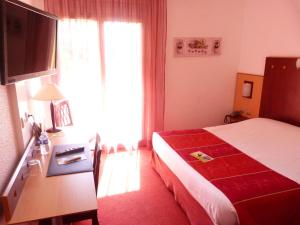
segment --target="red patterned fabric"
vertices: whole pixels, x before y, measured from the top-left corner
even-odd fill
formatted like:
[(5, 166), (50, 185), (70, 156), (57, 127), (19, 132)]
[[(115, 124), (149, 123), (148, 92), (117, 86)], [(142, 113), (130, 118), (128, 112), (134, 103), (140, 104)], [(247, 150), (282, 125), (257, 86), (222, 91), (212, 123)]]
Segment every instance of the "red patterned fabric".
[[(160, 158), (153, 150), (151, 159), (153, 167), (156, 171), (161, 177), (166, 186), (173, 194), (176, 200), (186, 214), (189, 220), (191, 225), (214, 225), (209, 216), (202, 206), (192, 197), (181, 182), (176, 176)], [(176, 225), (180, 223), (174, 223), (171, 225)]]
[[(297, 183), (274, 171), (248, 156), (244, 153), (205, 130), (201, 129), (195, 130), (169, 131), (159, 133), (162, 138), (190, 165), (203, 176), (226, 195), (233, 205), (238, 213), (240, 224), (245, 225), (300, 225), (300, 185)], [(214, 158), (213, 160), (203, 163), (189, 154), (200, 151)]]

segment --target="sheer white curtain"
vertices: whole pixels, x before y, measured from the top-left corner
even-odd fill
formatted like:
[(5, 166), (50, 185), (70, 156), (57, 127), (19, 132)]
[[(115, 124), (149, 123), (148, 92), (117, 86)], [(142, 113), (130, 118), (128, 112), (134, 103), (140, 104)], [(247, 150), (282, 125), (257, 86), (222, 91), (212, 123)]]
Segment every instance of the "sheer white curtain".
[(112, 22), (104, 22), (104, 45), (105, 67), (106, 74), (105, 79), (104, 108), (104, 116), (103, 114), (105, 128), (104, 137), (107, 142), (109, 148), (111, 146), (116, 149), (118, 144), (124, 145), (127, 149), (136, 148), (138, 143), (142, 138), (142, 111), (143, 107), (142, 102), (143, 97), (142, 92), (142, 68), (141, 29), (141, 23)]
[[(67, 91), (73, 107), (74, 122), (83, 126), (93, 125), (103, 127), (100, 131), (106, 142), (112, 146), (122, 144), (128, 147), (136, 146), (138, 138), (141, 145), (151, 148), (151, 140), (153, 131), (163, 130), (164, 114), (164, 83), (166, 31), (166, 0), (52, 0), (44, 0), (46, 10), (60, 17), (59, 36), (59, 46), (61, 71), (60, 72), (60, 83)], [(98, 93), (100, 101), (95, 100)], [(102, 63), (103, 69), (99, 68)]]
[(74, 124), (80, 128), (86, 130), (94, 131), (99, 129), (101, 107), (101, 75), (99, 43), (99, 33), (98, 24), (95, 20), (79, 19), (64, 19), (59, 21), (58, 32), (59, 71), (60, 69), (59, 83), (66, 96), (70, 103)]
[[(105, 81), (101, 79), (101, 75), (99, 43), (99, 31), (97, 22), (92, 20), (76, 19), (64, 19), (59, 22), (58, 38), (59, 48), (60, 73), (61, 74), (59, 83), (69, 100), (72, 107), (72, 113), (75, 125), (86, 130), (98, 130), (101, 134), (103, 143), (107, 145), (108, 149), (112, 148), (117, 149), (118, 145), (122, 145), (128, 149), (136, 148), (138, 143), (142, 138), (142, 111), (143, 107), (142, 102), (143, 97), (142, 92), (142, 74), (141, 23), (113, 22), (105, 22), (103, 31), (104, 41), (105, 70), (106, 72)], [(100, 85), (104, 82), (104, 86)]]

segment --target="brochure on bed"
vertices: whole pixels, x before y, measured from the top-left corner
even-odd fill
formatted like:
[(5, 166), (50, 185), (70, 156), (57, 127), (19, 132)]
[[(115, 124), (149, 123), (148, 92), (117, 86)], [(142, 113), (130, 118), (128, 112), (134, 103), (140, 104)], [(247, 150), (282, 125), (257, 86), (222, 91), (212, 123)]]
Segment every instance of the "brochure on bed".
[(300, 185), (292, 180), (272, 170), (209, 132), (203, 129), (187, 130), (160, 132), (159, 134), (177, 154), (181, 156), (187, 163), (227, 196), (236, 210), (238, 215), (240, 224), (270, 224), (274, 225), (291, 224), (299, 224), (300, 218)]
[(197, 152), (192, 152), (190, 155), (194, 157), (200, 161), (204, 163), (209, 161), (213, 160), (213, 158), (206, 154), (200, 151), (195, 151)]

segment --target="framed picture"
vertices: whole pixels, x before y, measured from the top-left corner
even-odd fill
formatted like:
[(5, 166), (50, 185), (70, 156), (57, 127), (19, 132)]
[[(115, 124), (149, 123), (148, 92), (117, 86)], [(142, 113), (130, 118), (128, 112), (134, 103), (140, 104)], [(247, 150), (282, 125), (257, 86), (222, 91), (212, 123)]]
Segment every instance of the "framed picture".
[(179, 57), (182, 56), (216, 56), (221, 55), (222, 39), (220, 38), (215, 38), (211, 37), (213, 38), (175, 38), (174, 41), (174, 55)]

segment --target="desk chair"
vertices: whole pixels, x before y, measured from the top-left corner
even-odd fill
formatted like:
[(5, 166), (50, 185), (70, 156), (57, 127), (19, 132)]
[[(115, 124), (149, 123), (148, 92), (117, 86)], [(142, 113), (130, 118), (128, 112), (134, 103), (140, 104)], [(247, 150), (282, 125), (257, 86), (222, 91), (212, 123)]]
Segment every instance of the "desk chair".
[(73, 125), (72, 116), (71, 118), (71, 113), (68, 100), (64, 100), (54, 103), (54, 111), (55, 117), (54, 115), (55, 121), (55, 125), (58, 127), (68, 126), (72, 126)]
[[(92, 210), (94, 211), (91, 211), (80, 213), (69, 215), (63, 216), (62, 218), (63, 224), (68, 224), (79, 221), (90, 219), (92, 219), (92, 225), (99, 225), (97, 210)], [(101, 157), (101, 152), (102, 152), (100, 143), (101, 139), (99, 134), (97, 133), (96, 132), (95, 141), (94, 153), (93, 166), (93, 170), (94, 178), (96, 193), (97, 194), (99, 178), (100, 163)]]
[(94, 154), (93, 169), (95, 185), (96, 192), (97, 194), (98, 188), (99, 178), (100, 166), (101, 156), (102, 150), (100, 145), (101, 141), (100, 135), (97, 132), (95, 138), (95, 143)]

